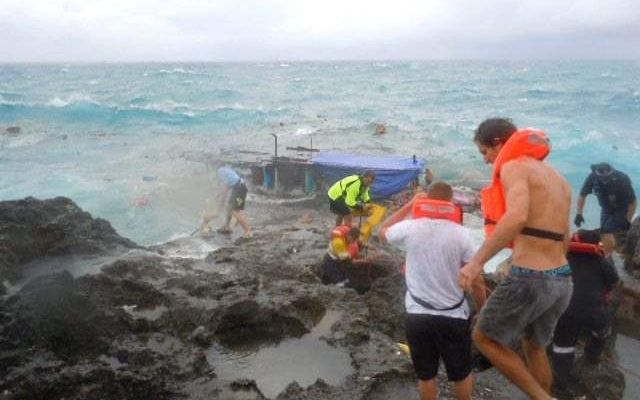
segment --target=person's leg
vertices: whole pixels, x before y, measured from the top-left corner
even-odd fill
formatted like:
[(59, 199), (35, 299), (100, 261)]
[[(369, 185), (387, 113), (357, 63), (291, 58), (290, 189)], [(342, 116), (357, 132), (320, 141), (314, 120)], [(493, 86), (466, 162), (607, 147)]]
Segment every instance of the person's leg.
[(573, 313), (567, 312), (559, 320), (555, 330), (552, 348), (552, 360), (553, 384), (556, 389), (562, 389), (566, 387), (568, 383), (575, 356), (575, 346), (577, 342), (579, 333), (579, 325), (577, 320), (573, 317)]
[(603, 308), (597, 309), (589, 310), (590, 312), (586, 313), (587, 320), (585, 324), (590, 332), (590, 336), (585, 346), (584, 351), (585, 358), (589, 363), (598, 363), (601, 355), (605, 348), (606, 342), (611, 333), (611, 326), (609, 318)]
[(472, 374), (469, 374), (466, 378), (460, 381), (454, 382), (454, 389), (458, 400), (471, 400), (471, 398), (473, 387), (473, 383), (474, 379)]
[(457, 318), (449, 318), (443, 317), (437, 329), (441, 332), (441, 336), (438, 345), (446, 370), (449, 382), (454, 382), (454, 388), (458, 399), (463, 400), (470, 400), (473, 387), (472, 368), (472, 363), (470, 321)]
[(438, 335), (437, 329), (433, 326), (436, 322), (433, 316), (417, 314), (405, 314), (405, 331), (410, 350), (410, 354), (419, 382), (418, 386), (421, 400), (433, 400), (437, 399), (438, 393), (438, 385), (436, 380), (440, 356), (439, 356), (437, 343)]
[(240, 224), (244, 232), (245, 237), (249, 237), (252, 235), (252, 231), (249, 225), (247, 220), (242, 211), (243, 210), (237, 210), (232, 212), (233, 215)]
[(613, 253), (614, 252), (616, 243), (615, 242), (615, 237), (613, 233), (602, 233), (601, 235), (601, 239), (603, 246), (604, 251), (607, 256)]
[(497, 369), (531, 398), (535, 400), (549, 400), (551, 397), (528, 370), (526, 365), (516, 352), (484, 335), (477, 327), (473, 332), (473, 339), (479, 349), (492, 363)]
[(224, 225), (218, 230), (226, 233), (231, 231), (230, 225), (232, 217), (233, 212), (231, 209), (231, 207), (227, 207), (225, 210)]
[(550, 366), (545, 347), (538, 346), (531, 341), (523, 338), (522, 343), (524, 352), (526, 357), (528, 370), (540, 385), (547, 393), (551, 392), (552, 375)]
[(439, 391), (437, 382), (435, 378), (428, 380), (420, 380), (418, 385), (420, 396), (420, 400), (437, 400)]

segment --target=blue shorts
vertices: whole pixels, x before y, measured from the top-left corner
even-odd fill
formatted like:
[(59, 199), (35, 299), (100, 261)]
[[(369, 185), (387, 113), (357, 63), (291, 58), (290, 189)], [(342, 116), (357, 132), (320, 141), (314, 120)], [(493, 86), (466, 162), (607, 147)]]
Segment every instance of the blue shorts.
[(607, 212), (602, 209), (601, 215), (600, 226), (601, 233), (616, 233), (625, 231), (629, 229), (629, 223), (626, 216), (626, 212), (617, 211), (611, 212)]

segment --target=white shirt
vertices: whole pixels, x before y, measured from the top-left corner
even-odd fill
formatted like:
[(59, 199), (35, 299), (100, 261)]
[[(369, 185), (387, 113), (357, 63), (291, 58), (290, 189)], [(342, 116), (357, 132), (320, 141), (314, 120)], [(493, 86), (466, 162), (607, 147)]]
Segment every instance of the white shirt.
[(405, 305), (407, 313), (416, 314), (442, 315), (454, 318), (468, 319), (469, 309), (466, 299), (461, 306), (453, 310), (441, 311), (425, 308), (414, 301), (409, 293), (418, 298), (427, 302), (436, 308), (446, 308), (457, 304), (462, 298), (464, 294), (458, 283), (458, 272), (464, 264), (470, 261), (476, 249), (468, 229), (452, 221), (423, 218), (411, 220), (404, 220), (390, 227), (386, 233), (387, 240), (392, 244), (406, 251), (406, 270), (405, 277), (408, 290), (405, 296)]

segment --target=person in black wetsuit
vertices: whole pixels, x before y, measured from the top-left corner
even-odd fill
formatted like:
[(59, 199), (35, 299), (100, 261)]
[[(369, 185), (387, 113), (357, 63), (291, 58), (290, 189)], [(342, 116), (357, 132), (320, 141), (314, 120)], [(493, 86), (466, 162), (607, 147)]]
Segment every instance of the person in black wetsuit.
[(552, 350), (552, 361), (554, 377), (554, 386), (556, 393), (565, 392), (569, 390), (575, 390), (576, 382), (570, 375), (571, 370), (575, 356), (575, 347), (582, 329), (590, 331), (589, 339), (585, 347), (585, 357), (588, 362), (597, 363), (604, 348), (605, 342), (610, 333), (611, 317), (608, 307), (606, 296), (615, 286), (619, 278), (614, 266), (605, 258), (603, 249), (600, 243), (600, 234), (594, 230), (579, 230), (571, 239), (569, 248), (568, 259), (572, 272), (573, 292), (569, 306), (559, 320), (554, 335)]
[(615, 233), (627, 231), (630, 226), (630, 222), (636, 210), (636, 196), (628, 175), (613, 168), (610, 164), (604, 162), (597, 164), (591, 165), (591, 172), (584, 182), (577, 201), (577, 211), (574, 220), (575, 225), (579, 227), (584, 223), (583, 210), (586, 202), (586, 198), (591, 192), (595, 194), (601, 207), (600, 229), (604, 250), (607, 255), (611, 254), (615, 248)]

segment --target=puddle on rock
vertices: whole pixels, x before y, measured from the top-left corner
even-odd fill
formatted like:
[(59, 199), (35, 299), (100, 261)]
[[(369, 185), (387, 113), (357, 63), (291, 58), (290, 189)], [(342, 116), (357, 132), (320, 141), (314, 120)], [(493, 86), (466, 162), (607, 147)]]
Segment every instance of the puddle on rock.
[(320, 379), (324, 380), (327, 384), (337, 386), (343, 383), (346, 377), (354, 372), (349, 354), (346, 350), (333, 347), (320, 338), (330, 332), (330, 328), (340, 317), (340, 313), (329, 311), (315, 327), (308, 333), (299, 338), (293, 338), (284, 340), (275, 345), (252, 346), (236, 347), (230, 349), (217, 344), (211, 347), (207, 354), (207, 359), (219, 379), (229, 381), (243, 378), (254, 380), (262, 393), (268, 398), (274, 398), (280, 393), (291, 383), (295, 381), (302, 387), (308, 387)]
[(121, 307), (125, 311), (135, 319), (144, 319), (150, 321), (154, 321), (160, 318), (164, 312), (169, 309), (165, 306), (161, 305), (153, 308), (149, 308), (141, 309), (134, 305), (126, 305)]
[(98, 356), (98, 360), (108, 365), (112, 370), (116, 370), (126, 365), (126, 364), (120, 362), (116, 357), (104, 355)]
[(17, 282), (12, 283), (8, 281), (4, 281), (4, 285), (6, 289), (5, 297), (7, 298), (16, 294), (25, 286), (30, 282), (37, 278), (48, 275), (59, 273), (63, 271), (68, 271), (75, 279), (87, 275), (95, 275), (101, 273), (103, 267), (117, 260), (119, 255), (96, 256), (90, 255), (74, 255), (72, 256), (64, 256), (46, 257), (25, 263), (21, 268), (25, 272), (25, 276), (20, 278)]

